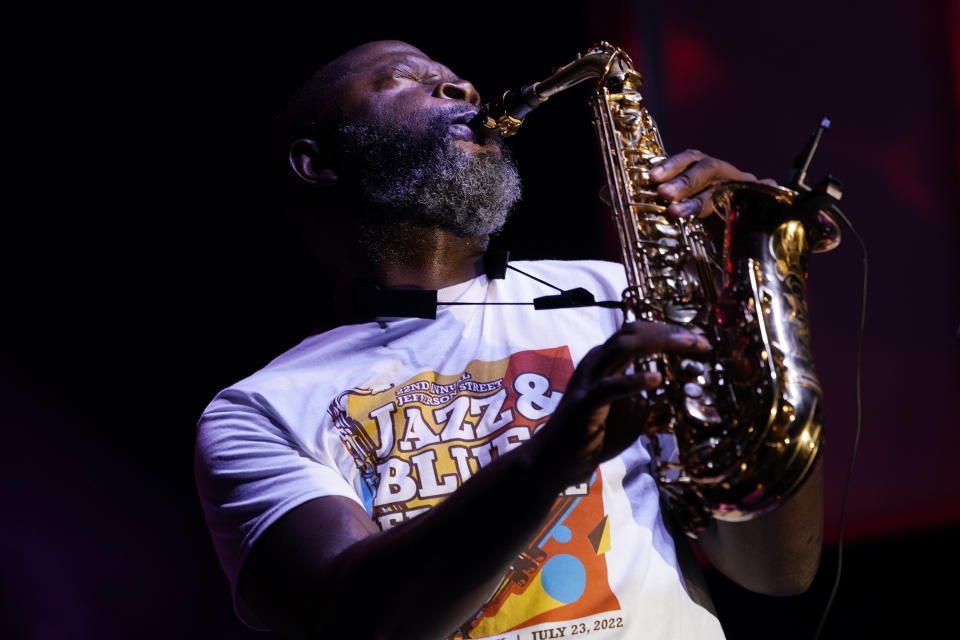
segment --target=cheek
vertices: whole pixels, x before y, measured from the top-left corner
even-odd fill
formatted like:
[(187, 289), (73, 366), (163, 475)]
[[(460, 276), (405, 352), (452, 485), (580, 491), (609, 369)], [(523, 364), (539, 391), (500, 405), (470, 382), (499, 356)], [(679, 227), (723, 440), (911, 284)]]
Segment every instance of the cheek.
[(365, 115), (373, 121), (381, 123), (400, 127), (413, 132), (425, 132), (429, 125), (431, 114), (430, 108), (425, 102), (423, 93), (418, 91), (413, 94), (400, 94), (375, 96), (368, 104), (369, 107)]

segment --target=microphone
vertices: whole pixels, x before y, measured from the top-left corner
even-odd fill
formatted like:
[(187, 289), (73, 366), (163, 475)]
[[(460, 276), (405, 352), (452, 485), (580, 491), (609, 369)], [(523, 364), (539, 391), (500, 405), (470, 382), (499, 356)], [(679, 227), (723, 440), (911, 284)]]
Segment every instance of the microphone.
[(832, 121), (827, 117), (822, 117), (819, 126), (811, 135), (806, 144), (799, 154), (795, 157), (793, 165), (787, 179), (788, 184), (793, 190), (802, 192), (810, 191), (810, 187), (805, 184), (806, 175), (823, 133), (830, 127)]

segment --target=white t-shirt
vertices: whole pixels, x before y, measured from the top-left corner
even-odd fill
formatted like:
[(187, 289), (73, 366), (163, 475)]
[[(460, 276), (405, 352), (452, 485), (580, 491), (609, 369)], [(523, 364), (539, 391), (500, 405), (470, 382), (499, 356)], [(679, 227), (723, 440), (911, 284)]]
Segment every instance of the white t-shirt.
[[(532, 306), (440, 306), (436, 319), (392, 318), (341, 327), (310, 337), (254, 374), (218, 394), (205, 411), (198, 426), (196, 469), (199, 494), (218, 556), (231, 585), (238, 614), (250, 626), (260, 625), (236, 594), (237, 577), (248, 552), (264, 530), (289, 510), (313, 498), (335, 495), (354, 499), (385, 530), (436, 505), (495, 457), (522, 445), (551, 416), (579, 359), (620, 327), (623, 318), (619, 310), (593, 307), (536, 311)], [(464, 626), (465, 638), (553, 638), (589, 634), (592, 640), (645, 638), (670, 640), (723, 638), (717, 618), (690, 598), (678, 565), (676, 547), (664, 523), (655, 482), (649, 472), (649, 455), (641, 440), (599, 467), (589, 482), (568, 489), (559, 496), (547, 525), (530, 543), (514, 574), (507, 577), (494, 598)], [(592, 261), (511, 262), (512, 266), (564, 290), (583, 286), (599, 300), (619, 300), (625, 284), (621, 265)], [(489, 280), (484, 276), (438, 291), (438, 302), (528, 302), (557, 291), (509, 268), (505, 280)]]

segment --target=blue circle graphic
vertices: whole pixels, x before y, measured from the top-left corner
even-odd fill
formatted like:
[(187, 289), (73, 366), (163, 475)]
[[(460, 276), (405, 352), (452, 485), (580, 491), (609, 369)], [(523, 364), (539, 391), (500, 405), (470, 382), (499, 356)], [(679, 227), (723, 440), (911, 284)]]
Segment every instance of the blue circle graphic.
[(586, 572), (584, 566), (578, 558), (568, 554), (562, 554), (550, 557), (542, 569), (541, 581), (545, 591), (549, 596), (562, 603), (569, 604), (579, 599), (585, 590), (586, 580)]
[(557, 524), (551, 532), (552, 537), (561, 543), (569, 542), (572, 537), (572, 533), (570, 529), (562, 524)]

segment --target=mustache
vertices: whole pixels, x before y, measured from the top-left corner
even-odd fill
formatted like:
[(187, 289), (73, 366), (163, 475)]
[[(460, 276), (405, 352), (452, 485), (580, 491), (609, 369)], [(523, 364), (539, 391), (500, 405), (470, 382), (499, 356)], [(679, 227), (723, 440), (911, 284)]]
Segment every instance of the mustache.
[(453, 104), (448, 107), (442, 108), (433, 119), (437, 120), (439, 124), (444, 124), (448, 126), (455, 124), (468, 124), (478, 112), (477, 107), (465, 107), (457, 104)]
[[(430, 117), (429, 129), (437, 135), (446, 137), (448, 129), (453, 125), (460, 124), (469, 126), (479, 111), (479, 107), (471, 105), (467, 106), (460, 104), (453, 104), (442, 107)], [(505, 146), (502, 139), (495, 132), (482, 127), (470, 127), (474, 141), (481, 145), (485, 145), (492, 142), (504, 152)]]

